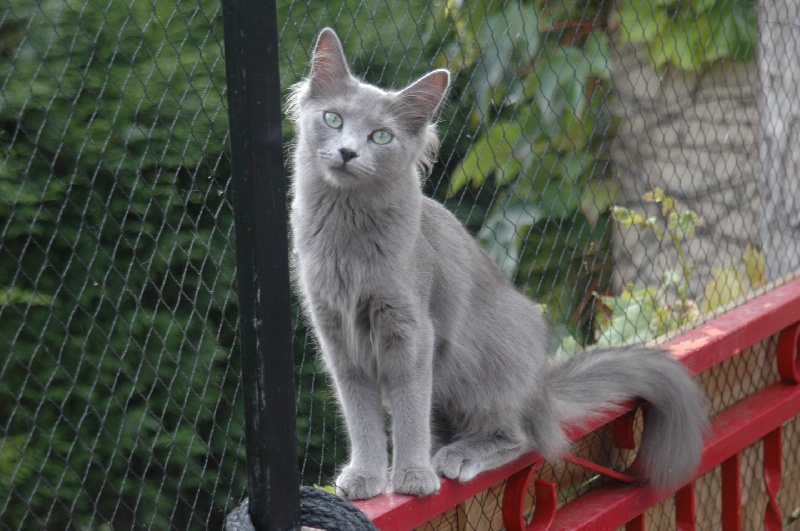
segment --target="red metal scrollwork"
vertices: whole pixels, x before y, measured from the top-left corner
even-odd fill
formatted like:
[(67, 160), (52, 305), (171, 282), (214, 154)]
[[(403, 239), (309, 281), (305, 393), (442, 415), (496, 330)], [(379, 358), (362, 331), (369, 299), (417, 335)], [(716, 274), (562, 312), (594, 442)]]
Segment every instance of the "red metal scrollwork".
[(722, 500), (722, 527), (723, 531), (741, 531), (741, 454), (737, 452), (723, 462), (720, 467), (721, 471), (722, 484), (721, 488)]
[(777, 351), (777, 363), (780, 376), (785, 382), (795, 384), (800, 383), (800, 356), (798, 356), (798, 350), (800, 347), (800, 321), (782, 330), (779, 337)]
[[(534, 484), (536, 499), (536, 506), (530, 524), (526, 525), (525, 520), (525, 499), (531, 478), (542, 462), (539, 461), (523, 469), (509, 477), (506, 486), (503, 499), (503, 519), (505, 527), (508, 531), (544, 531), (550, 528), (556, 516), (557, 504), (557, 487), (554, 483), (538, 480)], [(624, 483), (635, 483), (635, 478), (625, 473), (614, 470), (573, 455), (564, 455), (561, 459), (596, 473), (601, 474)], [(633, 448), (633, 428), (636, 409), (621, 418), (621, 422), (615, 430), (615, 441), (622, 444), (624, 448)], [(632, 520), (628, 528), (632, 530), (638, 529), (636, 522)]]
[(696, 522), (696, 492), (695, 483), (693, 482), (687, 485), (676, 492), (675, 499), (676, 531), (694, 531)]
[(614, 444), (617, 448), (629, 450), (635, 449), (636, 445), (634, 434), (634, 429), (636, 421), (636, 415), (640, 408), (637, 407), (623, 415), (614, 421), (613, 426), (613, 434)]
[(553, 483), (539, 480), (535, 482), (536, 505), (530, 525), (525, 524), (525, 499), (531, 478), (542, 462), (539, 461), (525, 468), (510, 476), (507, 482), (503, 498), (503, 520), (505, 528), (509, 531), (543, 531), (549, 529), (555, 517), (557, 506), (557, 486)]
[(781, 485), (782, 467), (782, 428), (778, 427), (763, 438), (762, 446), (763, 452), (763, 477), (768, 499), (764, 520), (764, 529), (768, 531), (777, 531), (783, 529), (783, 521), (777, 498), (778, 491)]

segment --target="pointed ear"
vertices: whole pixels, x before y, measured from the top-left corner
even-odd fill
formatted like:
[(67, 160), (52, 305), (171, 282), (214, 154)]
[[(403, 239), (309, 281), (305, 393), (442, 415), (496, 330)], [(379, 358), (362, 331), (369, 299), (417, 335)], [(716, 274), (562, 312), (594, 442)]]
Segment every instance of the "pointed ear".
[(409, 124), (413, 129), (417, 130), (431, 123), (434, 115), (445, 95), (450, 81), (449, 70), (440, 69), (432, 72), (421, 78), (401, 92), (392, 106), (392, 110)]
[(312, 92), (329, 91), (349, 80), (351, 76), (341, 43), (333, 30), (329, 28), (324, 28), (319, 35), (314, 51), (311, 68), (310, 80)]

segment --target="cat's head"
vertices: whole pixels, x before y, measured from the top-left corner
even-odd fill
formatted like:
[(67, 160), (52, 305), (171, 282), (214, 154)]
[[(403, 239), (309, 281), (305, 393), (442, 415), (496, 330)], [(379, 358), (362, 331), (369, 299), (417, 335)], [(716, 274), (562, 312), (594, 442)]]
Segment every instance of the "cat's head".
[(359, 81), (350, 73), (341, 43), (333, 30), (326, 28), (320, 33), (314, 50), (310, 76), (294, 86), (289, 102), (289, 113), (297, 128), (297, 154), (320, 171), (327, 182), (345, 188), (384, 183), (406, 178), (417, 170), (429, 167), (438, 145), (432, 120), (447, 90), (450, 77), (447, 70), (435, 70), (401, 91), (386, 91)]

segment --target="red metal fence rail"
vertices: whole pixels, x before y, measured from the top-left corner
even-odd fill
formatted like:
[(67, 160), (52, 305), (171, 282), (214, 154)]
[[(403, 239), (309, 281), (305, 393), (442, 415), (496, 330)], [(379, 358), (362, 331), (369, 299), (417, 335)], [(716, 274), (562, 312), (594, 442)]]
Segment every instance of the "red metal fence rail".
[[(712, 418), (712, 429), (707, 438), (701, 466), (694, 480), (675, 492), (658, 493), (646, 485), (613, 482), (602, 485), (558, 508), (556, 484), (538, 479), (534, 486), (536, 507), (530, 520), (526, 520), (526, 498), (530, 489), (529, 482), (543, 461), (537, 454), (531, 453), (496, 470), (483, 474), (465, 485), (445, 479), (438, 494), (424, 498), (390, 494), (356, 503), (381, 530), (411, 529), (423, 524), (481, 492), (507, 479), (502, 499), (504, 527), (511, 531), (549, 529), (613, 529), (623, 526), (630, 530), (645, 529), (645, 512), (673, 494), (675, 507), (674, 526), (680, 530), (695, 529), (697, 515), (695, 480), (716, 467), (721, 469), (721, 513), (719, 517), (723, 529), (742, 529), (741, 484), (741, 456), (744, 449), (760, 441), (763, 454), (763, 480), (767, 498), (763, 519), (764, 530), (781, 529), (784, 521), (777, 499), (784, 465), (782, 454), (783, 424), (800, 414), (800, 358), (797, 353), (800, 342), (800, 279), (796, 279), (748, 302), (676, 338), (665, 345), (693, 374), (698, 375), (738, 355), (747, 348), (778, 334), (776, 358), (779, 379), (721, 411)], [(617, 413), (570, 433), (573, 441), (618, 418)], [(617, 432), (616, 440), (630, 431), (631, 422), (617, 423), (628, 428)], [(628, 410), (635, 414), (636, 405), (632, 404)], [(799, 450), (793, 454), (797, 460)]]

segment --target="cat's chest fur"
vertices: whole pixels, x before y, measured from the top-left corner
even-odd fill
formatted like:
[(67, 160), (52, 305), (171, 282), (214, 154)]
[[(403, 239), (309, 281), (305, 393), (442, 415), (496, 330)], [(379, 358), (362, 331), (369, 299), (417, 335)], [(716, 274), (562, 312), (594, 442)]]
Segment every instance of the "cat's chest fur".
[(310, 201), (304, 199), (296, 202), (291, 215), (299, 273), (309, 296), (339, 308), (352, 307), (365, 296), (377, 291), (383, 291), (403, 278), (411, 264), (416, 239), (420, 233), (419, 207), (408, 201), (401, 203), (382, 202), (377, 204), (348, 191), (330, 190)]

